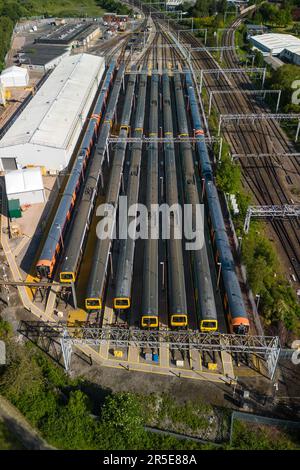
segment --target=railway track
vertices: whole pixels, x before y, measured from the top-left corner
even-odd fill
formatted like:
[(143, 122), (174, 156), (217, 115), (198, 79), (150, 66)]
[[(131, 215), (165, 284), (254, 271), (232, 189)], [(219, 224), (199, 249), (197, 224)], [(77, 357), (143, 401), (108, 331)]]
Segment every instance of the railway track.
[[(295, 186), (300, 186), (299, 169), (299, 162), (296, 157), (291, 157), (290, 162), (281, 163), (277, 160), (277, 166), (274, 165), (273, 157), (264, 157), (264, 159), (248, 158), (248, 165), (244, 159), (240, 159), (244, 178), (244, 184), (253, 194), (258, 204), (267, 205), (285, 204), (290, 203), (295, 199), (283, 179), (293, 178)], [(254, 124), (249, 123), (223, 130), (223, 134), (230, 145), (232, 153), (239, 154), (279, 154), (292, 153), (296, 150), (276, 121), (258, 121)], [(292, 268), (295, 277), (300, 283), (300, 263), (299, 252), (300, 240), (299, 223), (293, 220), (288, 221), (272, 221), (272, 227), (283, 251), (286, 266)], [(227, 93), (218, 95), (213, 101), (220, 114), (249, 113), (261, 113), (269, 111), (268, 107), (254, 100), (248, 95)], [(244, 88), (254, 88), (248, 76), (242, 72), (230, 78), (230, 82), (222, 73), (218, 75), (204, 75), (204, 81), (208, 90), (226, 90)], [(195, 69), (216, 69), (218, 65), (213, 57), (206, 51), (192, 53), (193, 65)], [(181, 35), (183, 43), (198, 47), (203, 44), (189, 32), (185, 32)], [(226, 51), (225, 59), (230, 67), (237, 67), (237, 61), (233, 51)], [(233, 45), (234, 26), (238, 23), (234, 23), (233, 28), (228, 31), (227, 36), (223, 41), (223, 45)]]

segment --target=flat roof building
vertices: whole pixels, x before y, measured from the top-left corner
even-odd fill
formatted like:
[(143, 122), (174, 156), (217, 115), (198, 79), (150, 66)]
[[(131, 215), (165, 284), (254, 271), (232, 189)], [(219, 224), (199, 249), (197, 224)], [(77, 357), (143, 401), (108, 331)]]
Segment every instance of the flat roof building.
[(43, 181), (41, 172), (40, 168), (31, 168), (29, 169), (23, 169), (19, 170), (11, 171), (5, 174), (5, 182), (7, 198), (9, 200), (14, 200), (18, 199), (20, 206), (28, 204), (32, 204), (41, 203), (45, 202), (45, 198)]
[(35, 44), (23, 49), (18, 55), (18, 59), (21, 64), (25, 66), (29, 69), (44, 72), (44, 73), (53, 68), (57, 66), (62, 59), (70, 54), (70, 50), (67, 46)]
[(103, 57), (86, 54), (79, 54), (64, 58), (53, 71), (4, 136), (0, 141), (0, 169), (5, 170), (15, 167), (21, 168), (28, 165), (45, 166), (47, 170), (59, 172), (68, 165), (83, 126), (95, 96), (105, 69), (105, 62)]
[(250, 40), (254, 47), (261, 51), (265, 55), (272, 55), (276, 56), (280, 54), (284, 49), (296, 46), (300, 47), (300, 39), (292, 35), (286, 34), (269, 33), (250, 37)]
[(286, 61), (296, 65), (300, 65), (300, 45), (296, 46), (291, 46), (284, 49), (280, 54), (280, 58)]
[(29, 81), (29, 75), (27, 69), (25, 68), (20, 67), (16, 66), (12, 66), (2, 71), (0, 77), (0, 84), (4, 87), (6, 88), (11, 87), (25, 87), (28, 85)]
[(63, 45), (71, 48), (71, 47), (83, 45), (85, 44), (95, 37), (100, 35), (101, 31), (99, 25), (94, 23), (88, 22), (82, 22), (80, 23), (74, 23), (61, 26), (52, 31), (45, 35), (39, 38), (34, 42), (41, 44)]

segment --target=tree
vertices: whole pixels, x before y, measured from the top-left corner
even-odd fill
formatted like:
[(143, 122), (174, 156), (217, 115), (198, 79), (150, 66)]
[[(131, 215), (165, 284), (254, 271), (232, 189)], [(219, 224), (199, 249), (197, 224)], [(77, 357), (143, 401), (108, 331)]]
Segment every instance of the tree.
[(218, 187), (223, 191), (227, 193), (234, 194), (239, 191), (240, 187), (241, 174), (239, 166), (231, 161), (231, 159), (227, 152), (222, 153), (222, 158), (221, 162), (218, 167), (217, 171), (216, 182)]
[(107, 442), (108, 448), (138, 448), (139, 443), (144, 432), (143, 425), (143, 420), (139, 403), (135, 396), (133, 394), (125, 392), (119, 393), (107, 396), (101, 411), (101, 421), (103, 429), (107, 429), (107, 434), (111, 436), (114, 440), (113, 447), (111, 441)]

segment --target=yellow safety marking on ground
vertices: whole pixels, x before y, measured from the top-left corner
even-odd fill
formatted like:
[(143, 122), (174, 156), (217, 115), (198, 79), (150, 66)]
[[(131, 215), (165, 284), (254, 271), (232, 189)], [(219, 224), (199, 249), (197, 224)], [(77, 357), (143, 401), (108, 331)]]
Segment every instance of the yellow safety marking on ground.
[(190, 359), (191, 367), (196, 370), (202, 370), (201, 358), (198, 350), (192, 348), (190, 351)]
[[(103, 326), (108, 325), (112, 323), (113, 315), (113, 309), (105, 305), (103, 319)], [(100, 345), (99, 352), (101, 356), (107, 359), (108, 359), (109, 347), (109, 342), (105, 342)]]
[[(77, 346), (76, 347), (81, 350), (87, 355), (87, 351), (90, 352), (89, 356), (93, 356), (96, 361), (100, 364), (100, 366), (111, 368), (120, 369), (128, 369), (128, 371), (142, 372), (145, 373), (162, 375), (169, 376), (177, 375), (176, 369), (170, 368), (166, 371), (159, 371), (159, 368), (157, 366), (150, 364), (139, 363), (139, 368), (132, 367), (124, 360), (117, 365), (115, 364), (115, 360), (110, 360), (108, 359), (104, 362), (102, 362), (98, 353), (88, 346), (83, 347)], [(180, 378), (185, 378), (197, 380), (204, 380), (219, 383), (223, 383), (223, 380), (220, 378), (218, 379), (214, 377), (214, 374), (204, 373), (197, 373), (190, 370), (190, 374), (180, 374)]]
[[(26, 287), (26, 291), (28, 296), (31, 301), (33, 300), (33, 297), (36, 291), (36, 288), (34, 288)], [(26, 282), (39, 282), (40, 280), (39, 278), (30, 274), (28, 274), (26, 278)]]
[(169, 348), (167, 344), (161, 344), (160, 347), (160, 355), (159, 353), (160, 361), (160, 367), (169, 367)]
[(230, 354), (226, 351), (221, 351), (221, 360), (222, 358), (223, 369), (224, 375), (229, 377), (234, 378), (234, 373), (233, 369), (232, 358)]
[[(11, 271), (12, 275), (14, 281), (22, 281), (22, 278), (20, 272), (13, 254), (10, 249), (8, 240), (8, 236), (1, 231), (1, 244)], [(47, 316), (44, 311), (39, 308), (32, 302), (28, 296), (27, 289), (25, 286), (19, 286), (17, 289), (22, 303), (24, 307), (40, 319), (44, 320), (44, 321), (48, 320), (52, 320), (51, 317)], [(3, 227), (4, 225), (3, 221), (7, 220), (6, 216), (2, 215), (1, 220)]]
[(132, 363), (136, 363), (139, 364), (139, 360), (140, 356), (138, 348), (135, 346), (129, 346), (128, 355), (128, 362)]

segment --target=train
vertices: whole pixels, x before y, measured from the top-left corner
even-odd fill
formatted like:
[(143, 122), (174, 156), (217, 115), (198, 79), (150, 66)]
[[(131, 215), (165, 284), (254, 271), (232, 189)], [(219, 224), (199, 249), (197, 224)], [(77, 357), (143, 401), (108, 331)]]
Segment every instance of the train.
[[(203, 243), (200, 249), (190, 250), (194, 288), (197, 319), (199, 328), (201, 332), (216, 331), (218, 328), (217, 312), (207, 250), (207, 246), (205, 240), (204, 227), (205, 221), (203, 220), (199, 230), (203, 229), (203, 233), (198, 233), (199, 241)], [(186, 142), (180, 144), (182, 169), (186, 204), (192, 205), (193, 231), (195, 231), (195, 224), (196, 208), (200, 206), (200, 202), (197, 184), (194, 161), (191, 143)], [(189, 135), (189, 131), (186, 112), (182, 83), (180, 74), (175, 74), (174, 79), (177, 117), (179, 136), (183, 137)]]
[[(168, 267), (168, 295), (169, 323), (172, 328), (186, 328), (188, 324), (187, 304), (183, 257), (182, 240), (175, 237), (175, 232), (181, 229), (178, 213), (171, 213), (169, 221), (170, 227), (170, 236), (167, 241)], [(166, 203), (170, 207), (179, 203), (175, 150), (173, 141), (164, 143), (165, 173)], [(163, 113), (164, 137), (173, 136), (172, 109), (171, 105), (170, 82), (169, 77), (167, 73), (163, 73), (162, 77), (163, 95)], [(165, 219), (164, 223), (167, 223)]]
[(192, 119), (195, 136), (197, 140), (196, 144), (201, 171), (205, 186), (205, 196), (207, 201), (208, 211), (208, 218), (215, 256), (215, 260), (221, 271), (220, 277), (223, 294), (223, 303), (229, 326), (231, 333), (245, 335), (249, 333), (250, 324), (249, 320), (249, 316), (246, 310), (240, 285), (235, 269), (235, 265), (223, 217), (217, 189), (214, 182), (213, 171), (204, 137), (204, 132), (191, 73), (188, 69), (184, 71), (186, 87), (188, 95), (190, 111)]
[[(142, 306), (140, 325), (143, 328), (157, 329), (159, 325), (158, 300), (158, 239), (150, 237), (145, 240), (144, 252), (143, 269)], [(158, 204), (158, 143), (152, 141), (147, 148), (147, 176), (146, 199), (146, 204), (149, 216), (148, 221), (150, 227), (152, 224), (152, 219), (151, 206)], [(152, 74), (151, 79), (150, 104), (149, 129), (149, 137), (158, 137), (158, 100), (159, 74)]]
[(69, 231), (67, 248), (65, 249), (59, 271), (60, 282), (65, 283), (75, 282), (77, 277), (88, 231), (90, 225), (99, 185), (99, 180), (101, 180), (102, 168), (107, 147), (107, 140), (113, 124), (117, 104), (124, 74), (124, 66), (121, 66), (118, 71), (113, 88), (108, 101), (98, 141), (95, 147), (95, 152), (90, 164), (84, 184), (82, 196), (75, 209), (72, 225)]
[[(107, 269), (112, 240), (112, 235), (116, 222), (116, 213), (118, 205), (118, 201), (120, 190), (127, 143), (123, 142), (118, 142), (114, 154), (110, 178), (106, 196), (106, 203), (107, 207), (113, 207), (115, 210), (113, 214), (109, 213), (107, 217), (111, 219), (109, 225), (111, 229), (110, 236), (101, 237), (101, 233), (97, 240), (94, 252), (94, 260), (88, 281), (85, 300), (85, 307), (88, 312), (95, 311), (101, 311), (103, 304), (103, 300), (106, 282)], [(119, 134), (120, 139), (127, 137), (130, 131), (130, 123), (133, 104), (136, 78), (136, 73), (132, 73), (129, 77), (124, 103)], [(135, 67), (131, 70), (134, 71)]]
[[(128, 310), (131, 306), (131, 294), (133, 270), (135, 246), (135, 236), (129, 237), (120, 240), (119, 255), (116, 277), (116, 284), (113, 302), (114, 309), (119, 311)], [(141, 163), (142, 153), (142, 142), (137, 142), (132, 145), (130, 166), (129, 171), (127, 187), (128, 207), (131, 207), (138, 202)], [(138, 96), (135, 114), (133, 137), (137, 138), (141, 138), (143, 134), (146, 102), (147, 80), (147, 70), (140, 75), (139, 83)], [(130, 216), (127, 221), (128, 226), (134, 224), (135, 216)]]
[(39, 259), (36, 264), (36, 273), (39, 278), (51, 278), (58, 258), (64, 243), (67, 227), (71, 219), (74, 206), (83, 181), (89, 158), (94, 144), (97, 138), (101, 119), (105, 108), (108, 95), (114, 78), (116, 64), (113, 60), (107, 70), (105, 78), (88, 123), (82, 142), (71, 171), (71, 175), (65, 188), (53, 221)]

